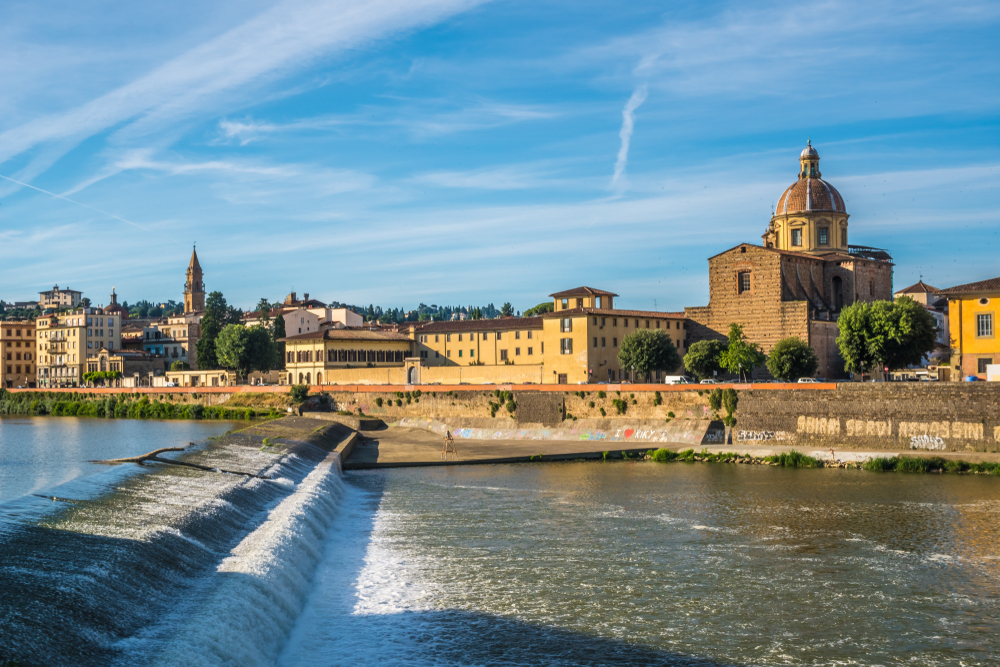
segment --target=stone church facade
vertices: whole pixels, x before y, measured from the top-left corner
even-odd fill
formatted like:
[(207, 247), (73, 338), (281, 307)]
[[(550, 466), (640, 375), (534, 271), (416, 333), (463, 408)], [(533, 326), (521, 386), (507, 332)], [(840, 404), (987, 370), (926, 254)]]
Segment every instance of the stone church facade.
[[(848, 244), (848, 214), (840, 193), (820, 177), (818, 152), (810, 144), (801, 152), (798, 179), (783, 192), (760, 245), (744, 243), (709, 258), (709, 305), (684, 309), (690, 324), (690, 341), (726, 338), (731, 323), (742, 324), (747, 339), (760, 345), (767, 354), (780, 339), (795, 336), (811, 344), (820, 360), (817, 376), (831, 379), (844, 377), (843, 361), (836, 346), (837, 322), (841, 309), (858, 301), (892, 300), (892, 258), (885, 250)], [(767, 377), (767, 369), (758, 369), (757, 376)]]

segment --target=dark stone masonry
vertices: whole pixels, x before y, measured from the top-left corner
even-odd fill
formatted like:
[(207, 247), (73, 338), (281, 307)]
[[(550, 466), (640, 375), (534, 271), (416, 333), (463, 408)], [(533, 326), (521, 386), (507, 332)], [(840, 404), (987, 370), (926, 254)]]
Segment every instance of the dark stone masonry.
[(732, 433), (733, 444), (768, 444), (810, 447), (838, 447), (856, 449), (958, 452), (964, 451), (991, 452), (1000, 451), (1000, 383), (883, 383), (874, 384), (847, 383), (838, 385), (834, 391), (770, 390), (740, 390), (736, 425)]

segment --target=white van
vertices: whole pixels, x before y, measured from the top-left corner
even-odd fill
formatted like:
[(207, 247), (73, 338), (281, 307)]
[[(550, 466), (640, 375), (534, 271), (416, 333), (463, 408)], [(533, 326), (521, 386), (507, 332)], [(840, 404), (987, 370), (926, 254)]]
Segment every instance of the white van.
[(694, 384), (684, 376), (665, 376), (663, 382), (665, 384), (671, 385)]

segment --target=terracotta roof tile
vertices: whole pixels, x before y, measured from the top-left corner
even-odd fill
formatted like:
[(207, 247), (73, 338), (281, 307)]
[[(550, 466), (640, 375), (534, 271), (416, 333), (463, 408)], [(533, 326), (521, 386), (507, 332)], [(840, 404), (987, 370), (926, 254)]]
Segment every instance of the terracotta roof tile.
[(559, 298), (581, 296), (608, 296), (615, 297), (619, 295), (610, 292), (584, 286), (579, 287), (548, 295), (554, 298)]
[(921, 293), (937, 293), (941, 291), (937, 288), (927, 285), (921, 280), (915, 284), (896, 292), (898, 294)]
[(393, 332), (374, 331), (365, 329), (349, 328), (342, 328), (338, 329), (330, 328), (304, 334), (286, 337), (278, 340), (286, 342), (294, 342), (313, 339), (340, 340), (398, 341), (412, 341), (408, 336)]
[(540, 316), (544, 318), (562, 318), (567, 316), (584, 315), (617, 316), (615, 317), (635, 317), (669, 319), (686, 319), (684, 313), (656, 311), (649, 311), (618, 309), (584, 308), (569, 309), (546, 313)]
[(424, 325), (416, 329), (422, 333), (439, 333), (473, 331), (512, 330), (517, 329), (542, 329), (542, 322), (540, 317), (519, 318), (514, 316), (505, 318), (420, 323)]
[(1000, 277), (986, 280), (957, 286), (946, 289), (940, 291), (941, 294), (953, 296), (963, 294), (968, 294), (994, 292), (1000, 291)]

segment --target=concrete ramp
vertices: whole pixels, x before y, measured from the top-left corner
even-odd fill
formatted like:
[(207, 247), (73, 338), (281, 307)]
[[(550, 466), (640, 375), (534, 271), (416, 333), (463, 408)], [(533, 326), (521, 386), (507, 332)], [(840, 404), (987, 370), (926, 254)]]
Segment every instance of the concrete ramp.
[(575, 441), (595, 443), (604, 442), (654, 448), (665, 444), (692, 447), (713, 444), (725, 444), (726, 438), (725, 429), (721, 422), (706, 420), (673, 420), (669, 422), (646, 420), (622, 420), (602, 419), (565, 421), (551, 427), (541, 423), (517, 423), (512, 420), (479, 418), (455, 418), (442, 421), (429, 418), (406, 417), (396, 422), (391, 426), (424, 429), (443, 436), (450, 431), (455, 439), (483, 441), (497, 440), (506, 441)]

